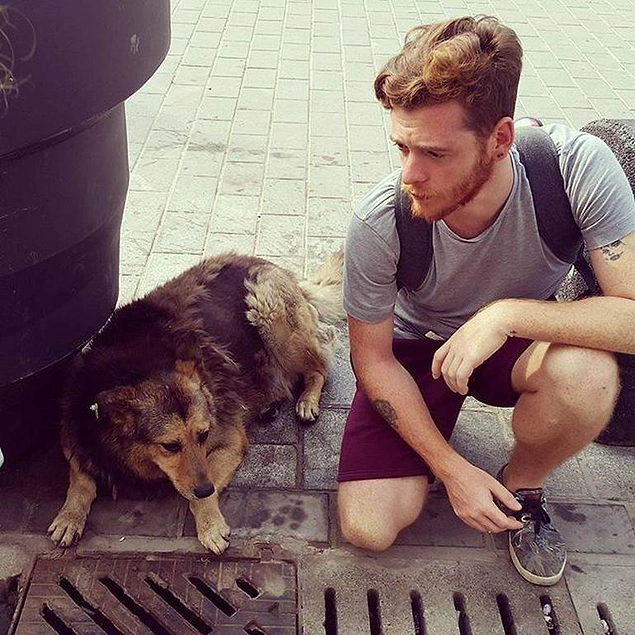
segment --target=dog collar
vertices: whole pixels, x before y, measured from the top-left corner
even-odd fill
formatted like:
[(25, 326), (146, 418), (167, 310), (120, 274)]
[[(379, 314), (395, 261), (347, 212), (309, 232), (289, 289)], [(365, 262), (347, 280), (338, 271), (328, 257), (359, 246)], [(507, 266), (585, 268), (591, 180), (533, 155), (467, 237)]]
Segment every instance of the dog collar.
[(94, 414), (95, 418), (98, 419), (99, 417), (99, 410), (98, 405), (95, 401), (89, 408)]

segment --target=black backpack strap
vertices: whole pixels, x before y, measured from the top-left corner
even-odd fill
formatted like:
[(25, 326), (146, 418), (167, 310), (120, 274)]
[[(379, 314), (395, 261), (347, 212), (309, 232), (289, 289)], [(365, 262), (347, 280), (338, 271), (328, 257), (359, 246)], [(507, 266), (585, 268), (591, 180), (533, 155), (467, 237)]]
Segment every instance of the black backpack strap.
[(426, 277), (432, 261), (432, 224), (421, 218), (414, 217), (411, 212), (410, 200), (407, 193), (402, 190), (401, 177), (395, 185), (394, 199), (396, 227), (400, 245), (400, 256), (397, 264), (396, 281), (399, 289), (404, 288), (414, 290), (420, 287)]
[(575, 263), (583, 243), (581, 232), (574, 219), (560, 169), (556, 148), (549, 134), (540, 127), (518, 127), (515, 134), (516, 145), (529, 182), (535, 210), (537, 223), (540, 236), (554, 254), (564, 262)]

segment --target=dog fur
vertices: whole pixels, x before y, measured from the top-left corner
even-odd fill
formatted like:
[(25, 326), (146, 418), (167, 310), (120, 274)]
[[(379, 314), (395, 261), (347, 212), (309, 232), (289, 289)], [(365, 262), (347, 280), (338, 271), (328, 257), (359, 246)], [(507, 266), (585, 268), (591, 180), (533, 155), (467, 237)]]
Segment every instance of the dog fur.
[(194, 517), (200, 542), (218, 555), (228, 547), (230, 530), (218, 507), (219, 494), (230, 481), (248, 449), (245, 425), (257, 415), (271, 416), (279, 402), (290, 397), (297, 381), (303, 378), (303, 390), (295, 405), (299, 420), (313, 422), (319, 414), (319, 401), (337, 339), (333, 323), (343, 318), (341, 291), (343, 253), (331, 255), (312, 280), (299, 281), (288, 271), (262, 259), (231, 253), (205, 260), (144, 297), (116, 310), (108, 323), (78, 358), (63, 405), (61, 439), (63, 451), (71, 467), (66, 501), (48, 529), (54, 543), (67, 548), (81, 537), (99, 483), (104, 483), (115, 492), (133, 484), (153, 493), (169, 482), (188, 502)]

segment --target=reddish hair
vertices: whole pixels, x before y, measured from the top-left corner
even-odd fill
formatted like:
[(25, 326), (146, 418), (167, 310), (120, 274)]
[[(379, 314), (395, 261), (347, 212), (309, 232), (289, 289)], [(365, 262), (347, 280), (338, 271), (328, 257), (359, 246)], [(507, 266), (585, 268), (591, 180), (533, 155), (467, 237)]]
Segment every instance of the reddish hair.
[(396, 106), (407, 108), (456, 100), (465, 108), (467, 127), (483, 137), (489, 135), (498, 121), (506, 115), (513, 118), (522, 63), (522, 48), (515, 31), (489, 16), (459, 18), (444, 22), (414, 27), (407, 32), (403, 49), (388, 61), (376, 77), (374, 85), (376, 97), (387, 110)]

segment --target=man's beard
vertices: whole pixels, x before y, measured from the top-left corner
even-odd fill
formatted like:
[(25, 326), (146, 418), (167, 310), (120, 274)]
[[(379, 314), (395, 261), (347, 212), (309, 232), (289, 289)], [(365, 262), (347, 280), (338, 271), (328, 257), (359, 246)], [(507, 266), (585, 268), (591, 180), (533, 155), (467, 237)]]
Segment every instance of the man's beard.
[[(477, 164), (464, 181), (448, 191), (431, 190), (419, 191), (414, 195), (410, 187), (402, 183), (402, 188), (409, 196), (411, 207), (412, 216), (423, 218), (429, 222), (438, 221), (448, 216), (459, 208), (471, 202), (489, 179), (493, 171), (494, 161), (485, 157), (484, 152)], [(444, 207), (436, 207), (435, 203), (444, 203)]]

